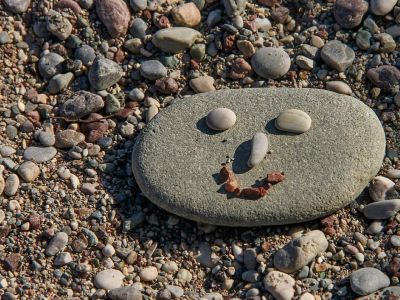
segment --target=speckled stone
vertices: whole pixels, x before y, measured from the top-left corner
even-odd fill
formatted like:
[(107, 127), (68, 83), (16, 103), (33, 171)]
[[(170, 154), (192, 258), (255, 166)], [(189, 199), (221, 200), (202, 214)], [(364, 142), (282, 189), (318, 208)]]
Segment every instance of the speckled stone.
[[(161, 111), (141, 133), (137, 140), (133, 153), (133, 170), (135, 178), (144, 194), (154, 203), (171, 212), (196, 221), (218, 225), (237, 226), (275, 225), (302, 222), (325, 216), (350, 203), (357, 197), (380, 168), (385, 153), (385, 137), (380, 123), (374, 112), (360, 101), (352, 97), (318, 89), (251, 89), (229, 90), (200, 94), (176, 100), (167, 108)], [(270, 171), (285, 171), (286, 180), (274, 186), (269, 195), (256, 201), (227, 197), (216, 180), (221, 165), (228, 155), (235, 158), (232, 167), (243, 187), (251, 185)], [(314, 122), (310, 130), (300, 135), (278, 132), (274, 125), (274, 120), (284, 109), (296, 108), (307, 112)], [(250, 140), (256, 132), (266, 132), (274, 151), (266, 156), (266, 163), (248, 171), (247, 162), (251, 144)], [(234, 109), (238, 120), (234, 127), (222, 132), (211, 131), (205, 124), (205, 117), (209, 111), (219, 106)], [(331, 168), (325, 168), (327, 156), (336, 163)]]

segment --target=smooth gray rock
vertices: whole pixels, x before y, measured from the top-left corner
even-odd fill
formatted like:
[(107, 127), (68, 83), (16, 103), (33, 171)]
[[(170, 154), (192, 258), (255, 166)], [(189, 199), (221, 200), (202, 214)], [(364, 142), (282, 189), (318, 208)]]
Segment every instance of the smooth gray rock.
[(122, 287), (114, 289), (111, 289), (108, 293), (108, 297), (112, 300), (140, 300), (142, 299), (142, 295), (140, 291), (134, 286), (125, 286), (127, 287)]
[(15, 174), (10, 174), (5, 181), (4, 192), (5, 195), (10, 197), (15, 195), (16, 194), (20, 184), (19, 177)]
[(395, 215), (400, 209), (400, 199), (393, 199), (391, 200), (385, 200), (372, 203), (371, 203), (364, 207), (363, 212), (364, 216), (370, 219), (378, 220), (387, 219)]
[(45, 253), (48, 256), (53, 256), (60, 252), (68, 243), (68, 236), (65, 232), (59, 231), (61, 232), (57, 232), (51, 240), (46, 248)]
[(185, 27), (172, 27), (159, 30), (154, 34), (152, 38), (152, 42), (156, 47), (165, 52), (170, 53), (176, 53), (184, 51), (192, 46), (196, 40), (202, 37), (201, 33), (193, 29)]
[(93, 63), (94, 59), (95, 61), (96, 55), (95, 51), (91, 46), (87, 45), (82, 45), (82, 46), (76, 49), (74, 53), (75, 60), (76, 59), (81, 60), (84, 65), (87, 65)]
[(300, 237), (293, 240), (286, 245), (275, 254), (274, 259), (274, 266), (281, 271), (288, 273), (292, 273), (300, 269), (309, 263), (319, 254), (326, 250), (328, 246), (328, 242), (325, 237), (324, 233), (318, 230), (313, 230)]
[(25, 161), (18, 167), (17, 172), (20, 177), (26, 182), (33, 182), (40, 174), (40, 169), (34, 162), (30, 161)]
[(337, 40), (332, 40), (325, 44), (321, 51), (321, 57), (326, 64), (335, 69), (339, 72), (344, 72), (353, 62), (355, 58), (355, 53), (350, 47), (343, 43)]
[(48, 87), (48, 91), (52, 94), (56, 94), (67, 88), (73, 80), (75, 75), (71, 72), (69, 72), (65, 74), (58, 74), (52, 77), (49, 82)]
[(356, 293), (360, 295), (367, 295), (376, 291), (382, 288), (388, 287), (390, 285), (390, 281), (389, 277), (376, 268), (366, 267), (368, 268), (363, 268), (356, 271), (351, 274), (350, 278), (350, 282), (352, 290)]
[(151, 80), (155, 80), (166, 76), (167, 74), (167, 70), (163, 64), (157, 60), (149, 60), (141, 63), (140, 68), (140, 74), (147, 79)]
[(289, 70), (291, 64), (289, 55), (281, 48), (266, 47), (258, 49), (251, 59), (251, 64), (255, 72), (260, 76), (267, 79), (276, 79), (281, 77), (286, 74)]
[(53, 147), (43, 147), (29, 146), (24, 152), (24, 159), (32, 161), (38, 163), (46, 162), (50, 160), (57, 154), (57, 150)]
[[(380, 168), (385, 152), (385, 136), (380, 122), (372, 110), (355, 98), (319, 89), (251, 89), (229, 90), (200, 94), (175, 100), (173, 104), (159, 113), (142, 131), (136, 141), (132, 158), (134, 176), (142, 191), (152, 202), (173, 213), (203, 223), (232, 226), (254, 226), (284, 224), (302, 222), (325, 216), (350, 203), (358, 196)], [(284, 171), (287, 179), (274, 186), (269, 195), (256, 201), (228, 197), (225, 193), (219, 191), (222, 187), (215, 180), (227, 155), (235, 158), (232, 166), (242, 186), (250, 186), (271, 171)], [(313, 121), (313, 127), (304, 134), (294, 135), (277, 132), (273, 120), (284, 110), (290, 108), (301, 109), (309, 114)], [(266, 163), (248, 171), (247, 161), (250, 150), (250, 139), (257, 132), (268, 133), (269, 141), (274, 151), (267, 156)], [(218, 107), (227, 107), (235, 110), (238, 122), (229, 130), (217, 133), (207, 128), (204, 118), (209, 111)], [(328, 159), (335, 162), (330, 169), (325, 167)]]
[(88, 75), (89, 81), (92, 87), (97, 90), (103, 90), (109, 88), (120, 80), (123, 74), (122, 68), (115, 62), (106, 58), (98, 57), (94, 61), (89, 71)]
[(97, 288), (103, 288), (101, 289), (111, 290), (116, 289), (121, 287), (123, 283), (123, 280), (125, 277), (121, 271), (114, 269), (106, 269), (102, 271), (101, 271), (95, 275), (94, 279), (94, 283)]
[(287, 109), (280, 113), (275, 122), (275, 126), (280, 130), (287, 132), (295, 133), (300, 134), (305, 132), (309, 130), (311, 126), (312, 122), (311, 118), (306, 112), (296, 109)]
[(129, 29), (130, 32), (134, 38), (138, 38), (142, 39), (145, 38), (147, 27), (146, 21), (145, 23), (142, 18), (135, 18), (132, 22)]
[(251, 168), (256, 166), (263, 161), (267, 153), (268, 149), (268, 140), (267, 136), (263, 133), (262, 132), (258, 132), (253, 136), (252, 140), (250, 156), (248, 160), (248, 166)]

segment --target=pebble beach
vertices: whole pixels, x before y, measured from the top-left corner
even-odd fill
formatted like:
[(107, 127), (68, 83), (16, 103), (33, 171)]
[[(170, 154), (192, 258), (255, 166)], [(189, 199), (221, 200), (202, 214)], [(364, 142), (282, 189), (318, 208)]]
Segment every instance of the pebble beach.
[[(0, 297), (5, 300), (22, 299), (100, 299), (123, 300), (157, 299), (258, 300), (400, 299), (400, 134), (400, 1), (390, 0), (191, 0), (0, 0)], [(263, 168), (284, 178), (263, 199), (232, 199), (217, 191), (224, 185), (213, 181), (221, 166), (230, 164), (245, 187), (267, 176)], [(280, 202), (279, 194), (285, 192), (302, 195)], [(202, 197), (211, 190), (217, 195), (208, 197), (211, 205), (203, 206)], [(237, 148), (252, 156), (244, 158), (231, 149)], [(250, 151), (240, 143), (252, 140)], [(195, 177), (206, 170), (206, 178)], [(191, 190), (197, 181), (199, 190)], [(289, 153), (287, 160), (280, 153)]]

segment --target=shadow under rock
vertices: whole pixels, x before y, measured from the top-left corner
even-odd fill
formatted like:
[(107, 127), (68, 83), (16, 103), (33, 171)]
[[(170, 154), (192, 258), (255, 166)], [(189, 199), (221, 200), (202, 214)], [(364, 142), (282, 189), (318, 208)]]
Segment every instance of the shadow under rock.
[(236, 149), (234, 155), (234, 159), (232, 163), (232, 169), (234, 173), (238, 174), (242, 174), (250, 170), (250, 169), (247, 164), (251, 150), (251, 140), (249, 140), (242, 142)]
[(196, 128), (203, 133), (209, 135), (215, 135), (221, 132), (212, 129), (207, 126), (206, 121), (206, 117), (202, 117), (196, 124)]
[(282, 131), (276, 128), (275, 124), (276, 118), (271, 120), (266, 124), (266, 129), (269, 134), (277, 135), (294, 136), (298, 135), (298, 134), (287, 132)]

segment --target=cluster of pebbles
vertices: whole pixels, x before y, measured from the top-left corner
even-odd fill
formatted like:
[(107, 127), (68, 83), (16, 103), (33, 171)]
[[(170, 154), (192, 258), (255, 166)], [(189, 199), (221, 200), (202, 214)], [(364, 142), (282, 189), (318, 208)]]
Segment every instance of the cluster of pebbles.
[[(0, 293), (3, 300), (22, 299), (225, 299), (352, 299), (375, 293), (378, 299), (396, 299), (400, 296), (399, 285), (400, 269), (399, 158), (400, 56), (398, 50), (400, 34), (400, 5), (395, 0), (344, 0), (328, 1), (306, 0), (195, 0), (186, 2), (173, 0), (1, 0), (0, 5), (0, 182)], [(158, 208), (144, 198), (132, 176), (131, 155), (136, 135), (174, 99), (218, 89), (250, 88), (307, 87), (325, 89), (356, 97), (374, 109), (382, 122), (387, 137), (387, 152), (380, 174), (371, 184), (370, 193), (350, 206), (322, 220), (299, 225), (240, 229), (218, 228), (181, 219)], [(277, 128), (306, 131), (312, 122), (303, 112), (287, 111), (278, 117)], [(293, 115), (301, 124), (293, 125)]]

